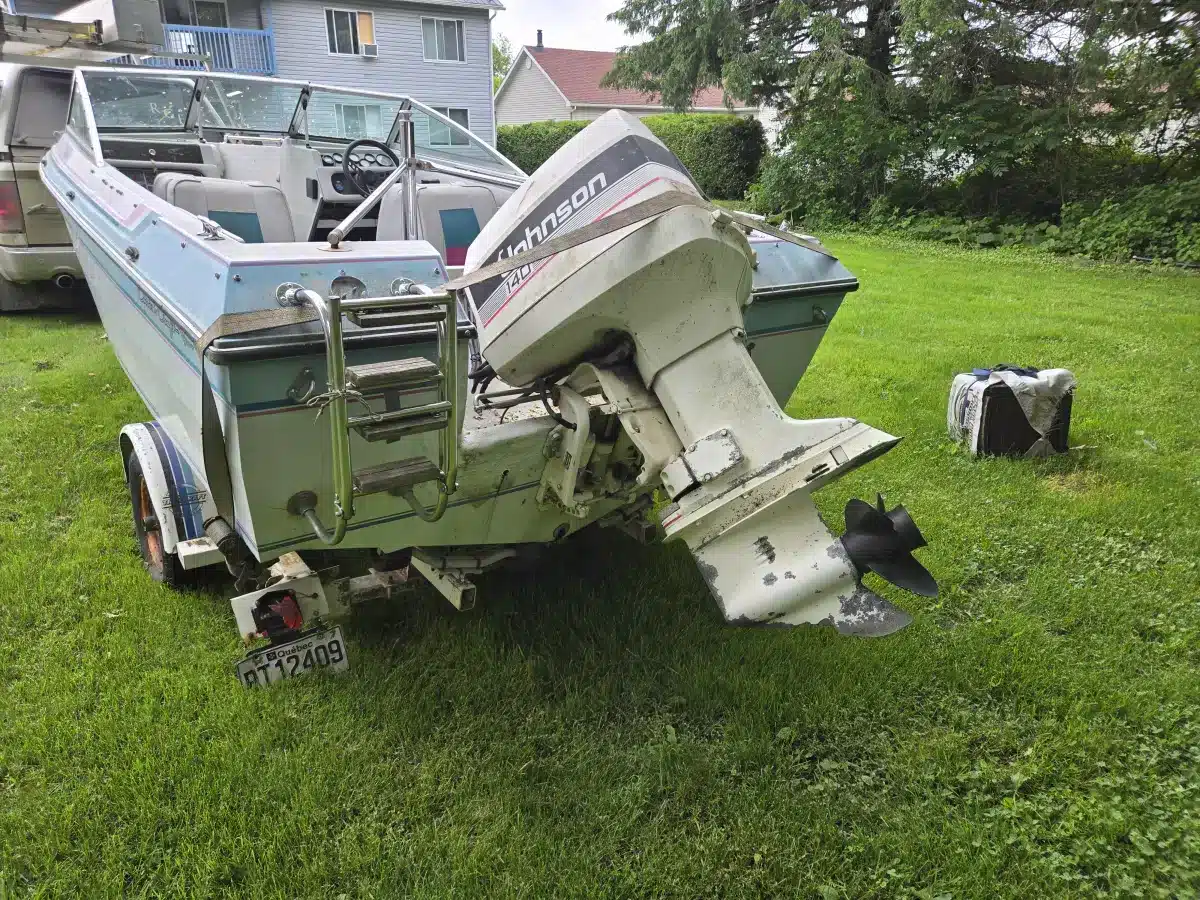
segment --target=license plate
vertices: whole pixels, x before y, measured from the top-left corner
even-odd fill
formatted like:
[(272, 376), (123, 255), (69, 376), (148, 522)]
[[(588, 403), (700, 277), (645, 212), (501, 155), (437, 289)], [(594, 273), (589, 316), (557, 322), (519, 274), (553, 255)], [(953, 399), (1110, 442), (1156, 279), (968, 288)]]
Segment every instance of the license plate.
[(342, 671), (349, 669), (348, 657), (340, 626), (306, 635), (293, 642), (265, 648), (251, 653), (237, 665), (237, 673), (240, 681), (247, 687), (264, 686), (319, 670)]

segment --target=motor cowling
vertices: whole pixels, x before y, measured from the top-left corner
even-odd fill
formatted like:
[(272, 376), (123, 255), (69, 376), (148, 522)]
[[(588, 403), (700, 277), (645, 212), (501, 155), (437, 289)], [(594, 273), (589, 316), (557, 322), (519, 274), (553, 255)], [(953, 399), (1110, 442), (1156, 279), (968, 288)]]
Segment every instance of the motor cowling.
[[(520, 386), (580, 359), (618, 333), (630, 336), (637, 346), (638, 366), (648, 383), (664, 365), (715, 336), (743, 326), (742, 313), (752, 287), (752, 255), (744, 231), (730, 227), (716, 228), (710, 211), (686, 205), (469, 288), (482, 354), (504, 382)], [(635, 118), (624, 112), (610, 111), (563, 146), (503, 206), (468, 249), (464, 272), (519, 254), (553, 238), (670, 190), (701, 197), (700, 192), (679, 160)]]

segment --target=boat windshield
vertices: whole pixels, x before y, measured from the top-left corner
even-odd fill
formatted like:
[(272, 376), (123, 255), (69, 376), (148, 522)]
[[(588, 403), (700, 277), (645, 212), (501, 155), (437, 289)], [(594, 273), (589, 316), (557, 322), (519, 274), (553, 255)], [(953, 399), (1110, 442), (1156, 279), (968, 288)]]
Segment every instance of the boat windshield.
[(407, 110), (412, 125), (416, 155), (425, 159), (523, 178), (523, 173), (494, 149), (445, 114), (404, 96), (336, 88), (299, 82), (204, 73), (193, 75), (109, 69), (89, 69), (82, 72), (99, 133), (211, 132), (286, 135), (315, 142), (343, 144), (363, 137), (390, 143), (399, 149), (402, 113)]
[(101, 132), (124, 131), (179, 131), (184, 130), (195, 84), (192, 79), (184, 77), (145, 76), (114, 74), (105, 77), (87, 78), (87, 85), (97, 129)]

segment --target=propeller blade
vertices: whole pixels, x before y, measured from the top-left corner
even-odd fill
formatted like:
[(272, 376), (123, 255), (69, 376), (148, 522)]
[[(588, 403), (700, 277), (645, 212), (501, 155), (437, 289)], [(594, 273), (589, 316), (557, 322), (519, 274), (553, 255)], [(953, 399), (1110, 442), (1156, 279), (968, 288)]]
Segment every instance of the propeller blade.
[(914, 550), (926, 546), (927, 542), (912, 518), (903, 505), (899, 505), (890, 512), (886, 514), (898, 534), (910, 550)]
[(847, 504), (845, 511), (846, 528), (847, 532), (854, 531), (886, 532), (891, 526), (886, 517), (869, 504), (859, 499), (851, 499)]
[(892, 584), (920, 595), (932, 597), (937, 596), (938, 588), (934, 577), (912, 554), (913, 550), (926, 546), (927, 542), (905, 507), (899, 505), (890, 511), (886, 511), (882, 495), (878, 494), (875, 506), (858, 499), (851, 499), (845, 508), (846, 530), (842, 538), (842, 543), (851, 561), (860, 574), (873, 571)]
[(905, 554), (893, 559), (882, 559), (873, 561), (871, 567), (881, 578), (896, 586), (922, 596), (933, 597), (938, 596), (938, 586), (931, 573), (911, 554)]

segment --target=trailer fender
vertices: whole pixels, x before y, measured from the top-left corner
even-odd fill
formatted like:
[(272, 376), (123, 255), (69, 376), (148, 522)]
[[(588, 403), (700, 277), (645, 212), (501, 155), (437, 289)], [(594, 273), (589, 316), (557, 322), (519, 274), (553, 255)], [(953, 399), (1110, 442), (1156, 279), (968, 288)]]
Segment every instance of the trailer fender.
[(176, 447), (174, 443), (158, 422), (128, 424), (119, 433), (124, 472), (128, 481), (131, 462), (136, 458), (145, 479), (162, 538), (163, 550), (170, 554), (177, 553), (180, 542), (204, 538), (204, 522), (217, 514), (206, 486)]

